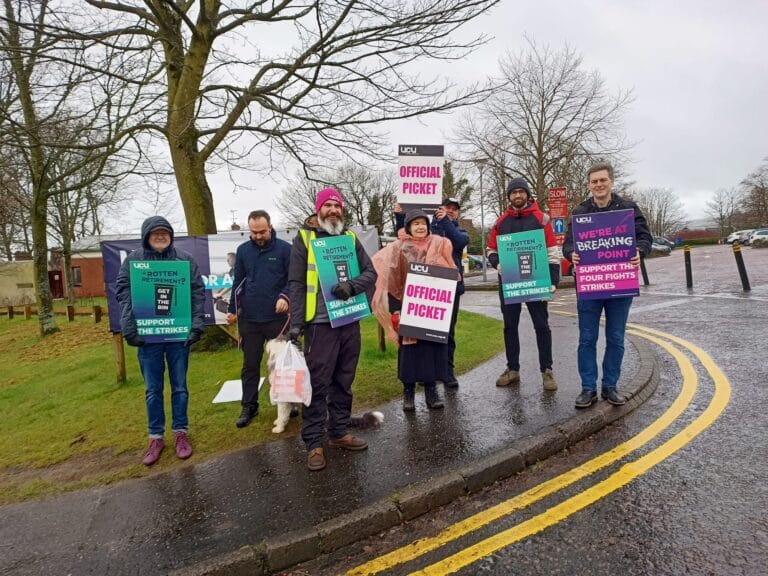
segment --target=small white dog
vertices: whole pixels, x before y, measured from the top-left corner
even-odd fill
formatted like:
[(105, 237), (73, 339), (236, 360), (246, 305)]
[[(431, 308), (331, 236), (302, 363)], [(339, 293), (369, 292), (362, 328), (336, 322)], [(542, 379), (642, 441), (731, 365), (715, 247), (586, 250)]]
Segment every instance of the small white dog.
[[(277, 402), (277, 417), (273, 424), (272, 433), (283, 433), (291, 416), (301, 414), (301, 403)], [(349, 426), (363, 429), (377, 427), (384, 421), (384, 415), (378, 411), (368, 411), (359, 416), (351, 416)], [(268, 375), (272, 373), (275, 367), (276, 360), (288, 342), (286, 338), (280, 337), (268, 341), (266, 344), (267, 358), (267, 369)]]
[[(272, 433), (281, 433), (284, 431), (292, 412), (300, 413), (301, 407), (301, 403), (281, 402), (277, 402), (277, 419), (273, 422)], [(275, 339), (270, 340), (266, 343), (267, 359), (267, 370), (268, 374), (272, 374), (274, 370), (277, 357), (281, 354), (288, 342), (285, 338), (280, 337)]]

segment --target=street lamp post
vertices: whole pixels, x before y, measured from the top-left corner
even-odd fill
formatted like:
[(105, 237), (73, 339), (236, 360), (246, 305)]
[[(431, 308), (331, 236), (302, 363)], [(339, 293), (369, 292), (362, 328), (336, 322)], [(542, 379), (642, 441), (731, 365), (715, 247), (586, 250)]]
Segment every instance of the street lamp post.
[(480, 195), (481, 227), (481, 250), (483, 278), (483, 283), (487, 282), (487, 269), (486, 246), (485, 235), (484, 212), (483, 178), (483, 174), (486, 162), (482, 161), (478, 163), (480, 175)]

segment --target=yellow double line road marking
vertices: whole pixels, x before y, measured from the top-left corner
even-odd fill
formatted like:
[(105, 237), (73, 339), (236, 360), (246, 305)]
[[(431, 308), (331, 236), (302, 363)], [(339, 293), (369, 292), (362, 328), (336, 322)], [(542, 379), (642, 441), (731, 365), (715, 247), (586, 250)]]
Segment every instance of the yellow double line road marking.
[(664, 338), (688, 349), (698, 358), (715, 383), (715, 394), (709, 407), (695, 420), (679, 433), (657, 448), (634, 462), (626, 464), (609, 477), (581, 493), (518, 525), (480, 542), (414, 574), (450, 574), (498, 550), (538, 532), (564, 519), (623, 486), (663, 460), (689, 442), (715, 421), (730, 399), (730, 386), (726, 377), (719, 368), (703, 350), (679, 338), (654, 330), (635, 325), (629, 325), (632, 334), (645, 338), (668, 351), (680, 366), (683, 382), (680, 393), (671, 406), (654, 422), (630, 440), (572, 470), (554, 478), (489, 509), (468, 518), (442, 531), (436, 536), (422, 539), (362, 565), (347, 573), (351, 575), (374, 574), (419, 557), (513, 512), (526, 507), (598, 471), (648, 443), (675, 421), (690, 403), (697, 388), (698, 378), (691, 362), (683, 353), (660, 338)]

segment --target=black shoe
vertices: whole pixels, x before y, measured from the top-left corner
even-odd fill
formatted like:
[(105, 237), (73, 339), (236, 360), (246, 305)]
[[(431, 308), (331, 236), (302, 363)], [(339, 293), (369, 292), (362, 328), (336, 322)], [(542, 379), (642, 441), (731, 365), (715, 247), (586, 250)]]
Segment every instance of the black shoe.
[(403, 411), (410, 412), (415, 411), (415, 390), (405, 390), (403, 396), (403, 405), (402, 407)]
[(453, 376), (451, 376), (451, 377), (444, 381), (443, 383), (445, 388), (447, 388), (454, 389), (459, 387), (459, 383), (457, 379)]
[(626, 398), (618, 394), (616, 389), (603, 389), (601, 394), (602, 398), (610, 403), (610, 404), (618, 406), (622, 405), (626, 403)]
[(295, 418), (299, 416), (300, 415), (300, 411), (298, 407), (294, 406), (293, 406), (290, 411), (289, 418)]
[(439, 395), (439, 394), (435, 385), (430, 385), (432, 386), (425, 387), (425, 398), (427, 406), (431, 409), (442, 409), (444, 406), (443, 402)]
[(575, 405), (576, 408), (587, 408), (596, 403), (598, 399), (596, 391), (583, 390), (576, 400)]
[(241, 413), (236, 422), (236, 427), (241, 428), (246, 427), (254, 417), (258, 416), (258, 407), (252, 408), (248, 406), (243, 406)]

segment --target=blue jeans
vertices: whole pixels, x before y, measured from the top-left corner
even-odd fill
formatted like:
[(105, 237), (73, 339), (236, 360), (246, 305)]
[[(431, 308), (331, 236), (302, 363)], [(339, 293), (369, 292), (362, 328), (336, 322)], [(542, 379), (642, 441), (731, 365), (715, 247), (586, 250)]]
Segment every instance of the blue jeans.
[(188, 391), (186, 378), (188, 366), (189, 349), (184, 342), (148, 344), (138, 348), (138, 359), (146, 387), (145, 396), (148, 420), (149, 437), (163, 437), (165, 430), (165, 422), (164, 401), (163, 397), (165, 365), (167, 361), (171, 392), (172, 422), (172, 431), (176, 432), (180, 431), (187, 432), (188, 428), (187, 408), (188, 404)]
[(578, 367), (583, 391), (597, 391), (597, 345), (601, 313), (605, 310), (605, 332), (606, 344), (602, 367), (602, 390), (616, 389), (620, 374), (625, 347), (624, 342), (626, 324), (633, 297), (621, 297), (617, 298), (590, 300), (578, 300), (577, 304), (579, 324)]

